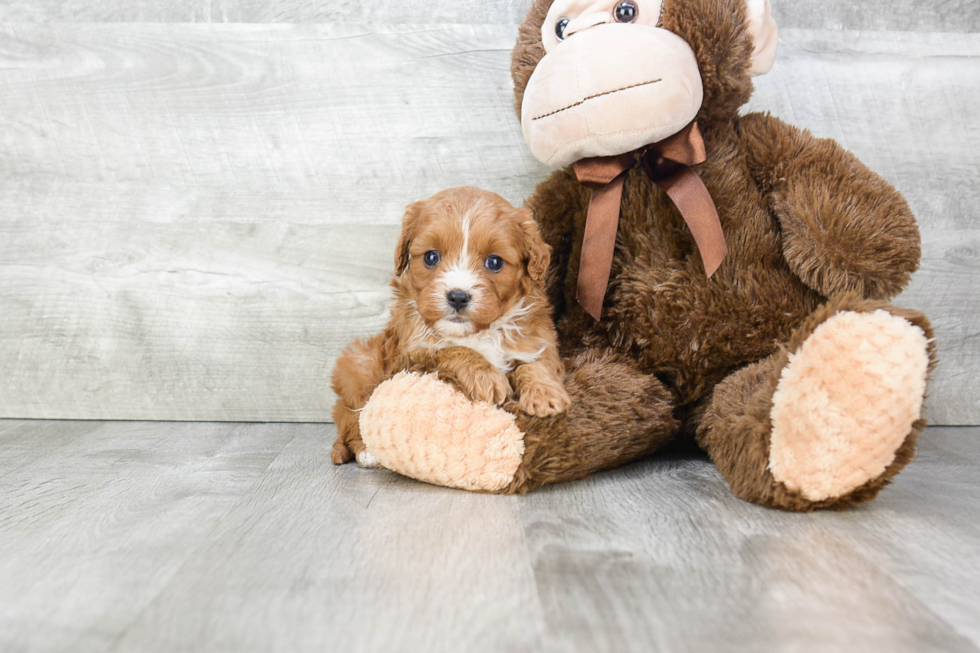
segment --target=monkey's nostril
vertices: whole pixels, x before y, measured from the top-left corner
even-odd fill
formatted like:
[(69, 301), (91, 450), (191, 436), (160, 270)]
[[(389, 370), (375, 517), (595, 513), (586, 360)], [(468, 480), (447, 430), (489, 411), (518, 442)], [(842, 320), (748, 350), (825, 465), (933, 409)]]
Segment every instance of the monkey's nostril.
[(470, 302), (471, 298), (467, 292), (460, 290), (453, 290), (447, 293), (447, 301), (454, 311), (459, 312), (465, 309)]

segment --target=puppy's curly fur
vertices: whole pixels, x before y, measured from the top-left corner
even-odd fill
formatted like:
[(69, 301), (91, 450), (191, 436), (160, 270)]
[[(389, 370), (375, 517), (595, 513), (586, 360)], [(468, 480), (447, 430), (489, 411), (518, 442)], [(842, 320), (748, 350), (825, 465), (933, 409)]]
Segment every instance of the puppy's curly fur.
[(472, 400), (501, 405), (516, 391), (519, 408), (528, 415), (546, 418), (566, 411), (570, 401), (563, 383), (564, 370), (557, 351), (556, 337), (544, 288), (551, 255), (529, 210), (517, 209), (496, 194), (472, 188), (456, 188), (409, 206), (403, 219), (402, 232), (395, 252), (394, 303), (386, 330), (368, 340), (354, 340), (338, 360), (333, 375), (333, 388), (339, 398), (333, 412), (339, 434), (332, 453), (333, 462), (340, 465), (356, 458), (363, 464), (371, 463), (360, 437), (358, 414), (381, 382), (404, 370), (434, 372), (454, 382)]

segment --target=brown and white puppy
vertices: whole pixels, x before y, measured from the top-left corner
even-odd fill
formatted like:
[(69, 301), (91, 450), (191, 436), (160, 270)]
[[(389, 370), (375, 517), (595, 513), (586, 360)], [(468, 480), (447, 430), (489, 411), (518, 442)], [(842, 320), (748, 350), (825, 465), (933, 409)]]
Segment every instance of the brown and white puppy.
[(339, 434), (332, 453), (333, 463), (342, 465), (353, 458), (366, 467), (376, 463), (365, 449), (359, 433), (358, 414), (379, 384), (404, 369), (421, 369), (451, 376), (471, 399), (501, 405), (516, 389), (521, 410), (533, 416), (551, 416), (567, 410), (570, 401), (562, 382), (564, 371), (557, 352), (556, 336), (545, 291), (545, 280), (551, 255), (529, 210), (517, 209), (496, 194), (473, 188), (456, 188), (408, 206), (395, 254), (394, 304), (386, 331), (368, 340), (352, 342), (338, 360), (333, 375), (333, 389), (339, 397), (333, 411)]

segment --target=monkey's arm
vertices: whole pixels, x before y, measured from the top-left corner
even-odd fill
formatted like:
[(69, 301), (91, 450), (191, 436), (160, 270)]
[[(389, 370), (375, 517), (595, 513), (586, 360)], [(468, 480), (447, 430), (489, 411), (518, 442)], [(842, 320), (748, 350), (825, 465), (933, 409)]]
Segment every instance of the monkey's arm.
[(575, 224), (577, 216), (585, 214), (592, 193), (580, 184), (569, 170), (559, 170), (538, 185), (533, 194), (527, 201), (527, 207), (532, 211), (542, 237), (552, 250), (551, 266), (548, 277), (547, 290), (552, 307), (552, 314), (556, 320), (565, 313), (568, 302), (574, 300), (574, 280), (569, 281), (569, 267), (575, 245)]
[(816, 139), (810, 132), (793, 127), (767, 114), (750, 114), (741, 119), (738, 127), (752, 175), (768, 198), (770, 207), (781, 226), (784, 254), (792, 270), (805, 284), (825, 296), (854, 291), (869, 299), (888, 299), (900, 293), (918, 266), (921, 254), (920, 236), (915, 219), (901, 193), (832, 139)]

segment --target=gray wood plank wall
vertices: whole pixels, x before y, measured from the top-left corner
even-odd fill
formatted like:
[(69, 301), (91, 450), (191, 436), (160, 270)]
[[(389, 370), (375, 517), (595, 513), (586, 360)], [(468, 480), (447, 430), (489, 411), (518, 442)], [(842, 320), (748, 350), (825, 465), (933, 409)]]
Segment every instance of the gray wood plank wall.
[[(274, 23), (348, 22), (381, 24), (386, 23), (520, 24), (532, 0), (377, 0), (373, 3), (362, 0), (165, 0), (6, 0), (0, 4), (0, 22), (141, 22)], [(942, 0), (936, 3), (917, 0), (827, 0), (820, 2), (801, 0), (773, 0), (773, 12), (781, 26), (789, 28), (971, 32), (980, 31), (980, 4), (973, 0)]]
[[(518, 203), (548, 171), (527, 154), (511, 104), (509, 52), (527, 0), (395, 2), (208, 0), (15, 0), (0, 4), (0, 370), (0, 417), (260, 421), (323, 421), (330, 417), (327, 378), (337, 351), (350, 337), (375, 331), (382, 326), (396, 227), (404, 204), (455, 184), (480, 184)], [(926, 310), (937, 325), (943, 362), (932, 391), (931, 418), (940, 424), (980, 424), (980, 225), (980, 126), (973, 113), (980, 90), (980, 3), (968, 0), (941, 3), (867, 2), (775, 0), (775, 10), (784, 28), (775, 71), (759, 80), (751, 109), (765, 110), (842, 142), (906, 193), (922, 224), (926, 248), (923, 268), (899, 303)]]

